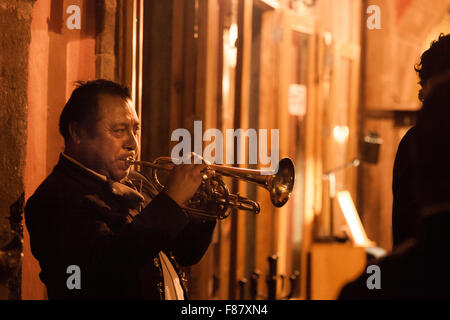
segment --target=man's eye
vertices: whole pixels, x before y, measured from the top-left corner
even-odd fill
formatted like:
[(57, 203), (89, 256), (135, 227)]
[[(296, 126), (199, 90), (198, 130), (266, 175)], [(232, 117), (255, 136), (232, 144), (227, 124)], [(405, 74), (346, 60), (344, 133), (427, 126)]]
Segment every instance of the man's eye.
[(127, 131), (124, 129), (115, 129), (114, 132), (118, 134), (123, 134)]

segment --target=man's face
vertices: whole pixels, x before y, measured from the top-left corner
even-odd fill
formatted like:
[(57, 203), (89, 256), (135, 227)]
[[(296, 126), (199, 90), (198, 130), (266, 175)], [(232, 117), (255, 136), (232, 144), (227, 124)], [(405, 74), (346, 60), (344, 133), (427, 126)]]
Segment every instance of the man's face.
[(125, 161), (127, 157), (135, 157), (137, 151), (138, 145), (137, 133), (139, 129), (139, 120), (135, 110), (130, 100), (125, 100), (118, 96), (108, 95), (101, 95), (99, 98), (98, 121), (94, 123), (90, 135), (87, 131), (83, 131), (80, 144), (83, 150), (83, 164), (89, 168), (114, 180), (119, 181), (128, 175), (130, 167)]

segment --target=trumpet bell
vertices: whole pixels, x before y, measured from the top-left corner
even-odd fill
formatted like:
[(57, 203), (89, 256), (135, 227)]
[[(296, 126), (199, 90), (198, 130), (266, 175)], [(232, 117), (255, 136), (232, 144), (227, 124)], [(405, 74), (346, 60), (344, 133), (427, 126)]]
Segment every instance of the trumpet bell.
[(267, 188), (270, 194), (271, 200), (273, 205), (278, 208), (282, 207), (289, 199), (293, 189), (295, 178), (295, 172), (294, 165), (291, 159), (287, 158), (283, 158), (278, 165), (278, 170), (276, 174), (272, 175), (270, 180), (267, 185)]

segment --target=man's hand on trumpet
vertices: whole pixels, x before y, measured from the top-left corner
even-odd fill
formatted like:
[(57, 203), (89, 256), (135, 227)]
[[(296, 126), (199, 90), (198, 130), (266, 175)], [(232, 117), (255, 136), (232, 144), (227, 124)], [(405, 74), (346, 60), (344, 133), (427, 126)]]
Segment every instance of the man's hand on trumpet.
[[(181, 206), (185, 202), (193, 197), (200, 185), (202, 181), (204, 174), (201, 172), (206, 168), (207, 164), (204, 163), (200, 164), (184, 164), (174, 165), (173, 169), (171, 170), (167, 180), (167, 184), (165, 190), (166, 194), (168, 195), (176, 202)], [(190, 163), (194, 163), (194, 158), (199, 157), (196, 153), (191, 153), (190, 158)]]

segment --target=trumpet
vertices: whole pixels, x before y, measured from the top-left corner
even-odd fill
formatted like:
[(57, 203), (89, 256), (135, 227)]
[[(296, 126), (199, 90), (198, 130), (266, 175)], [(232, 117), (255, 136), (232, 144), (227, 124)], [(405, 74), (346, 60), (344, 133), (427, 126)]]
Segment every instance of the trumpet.
[[(223, 181), (222, 176), (255, 184), (269, 191), (272, 204), (276, 207), (282, 207), (289, 199), (293, 189), (295, 177), (295, 172), (293, 162), (288, 158), (283, 158), (278, 164), (276, 174), (268, 171), (254, 169), (240, 168), (214, 164), (208, 164), (204, 172), (204, 178), (199, 188), (192, 198), (183, 204), (182, 208), (191, 214), (200, 216), (206, 218), (221, 220), (227, 218), (233, 209), (248, 211), (258, 214), (260, 211), (260, 206), (258, 202), (252, 200), (237, 194), (230, 193), (229, 189)], [(159, 192), (163, 190), (165, 186), (160, 183), (158, 175), (158, 170), (170, 171), (174, 165), (170, 157), (160, 157), (152, 162), (138, 161), (131, 157), (125, 161), (130, 165), (136, 165), (151, 168), (151, 174), (148, 178), (153, 187)]]

